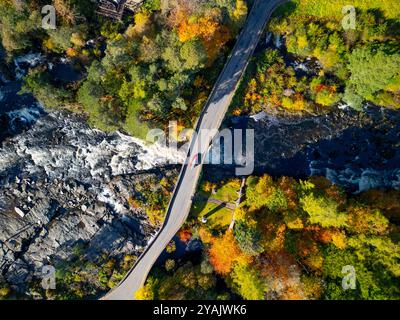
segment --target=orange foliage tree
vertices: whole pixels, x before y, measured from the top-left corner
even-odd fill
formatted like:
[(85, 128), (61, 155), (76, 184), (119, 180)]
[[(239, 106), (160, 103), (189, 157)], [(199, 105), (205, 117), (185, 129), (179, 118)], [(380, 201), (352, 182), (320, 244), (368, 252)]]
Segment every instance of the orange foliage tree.
[(211, 241), (211, 246), (209, 250), (209, 254), (210, 262), (213, 266), (216, 272), (220, 274), (224, 275), (228, 274), (231, 270), (234, 263), (240, 259), (245, 258), (243, 254), (237, 244), (233, 234), (231, 230), (228, 230), (225, 234), (220, 237), (214, 238)]
[(178, 233), (179, 239), (183, 242), (187, 242), (191, 239), (192, 235), (192, 234), (189, 230), (185, 229), (181, 229), (183, 230), (180, 230), (179, 235)]
[(174, 21), (176, 21), (175, 26), (177, 30), (178, 37), (181, 42), (186, 42), (195, 39), (201, 39), (207, 53), (209, 66), (214, 61), (221, 49), (231, 38), (231, 34), (228, 28), (219, 23), (219, 13), (212, 11), (202, 17), (194, 17), (190, 16), (189, 12), (183, 9), (177, 11)]

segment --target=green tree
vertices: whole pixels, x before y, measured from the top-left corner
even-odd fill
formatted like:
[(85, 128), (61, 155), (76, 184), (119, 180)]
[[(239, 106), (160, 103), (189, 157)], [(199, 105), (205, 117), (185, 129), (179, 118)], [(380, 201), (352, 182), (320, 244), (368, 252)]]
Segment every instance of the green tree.
[(21, 4), (21, 7), (14, 5), (11, 2), (1, 3), (0, 22), (0, 37), (3, 46), (7, 52), (12, 53), (26, 49), (31, 46), (34, 40), (35, 40), (43, 34), (39, 28), (41, 25), (41, 17), (38, 10), (29, 10), (27, 4)]
[(353, 104), (357, 107), (359, 102), (354, 96), (354, 93), (366, 100), (373, 101), (376, 94), (387, 87), (393, 79), (399, 76), (400, 72), (400, 54), (387, 54), (382, 46), (380, 46), (374, 50), (368, 47), (355, 49), (349, 57), (349, 63), (348, 67), (351, 73), (351, 75), (346, 85), (351, 88), (346, 91), (345, 98), (347, 102)]
[(257, 269), (248, 265), (241, 263), (237, 263), (234, 267), (231, 275), (232, 281), (232, 286), (233, 290), (242, 296), (246, 300), (264, 300), (267, 289), (266, 285), (262, 280)]
[(317, 197), (312, 194), (308, 194), (300, 199), (300, 203), (304, 211), (308, 213), (310, 223), (314, 224), (318, 224), (324, 227), (342, 227), (347, 225), (347, 215), (338, 212), (338, 204), (334, 201), (330, 199), (323, 197)]
[(201, 42), (196, 40), (191, 40), (193, 41), (188, 41), (184, 43), (180, 50), (180, 55), (184, 63), (182, 66), (183, 69), (190, 70), (196, 70), (203, 67), (207, 60), (207, 55), (204, 47)]
[(242, 251), (249, 255), (258, 255), (265, 250), (260, 245), (261, 238), (261, 234), (256, 225), (249, 225), (242, 221), (238, 221), (235, 226), (234, 233), (235, 237), (237, 240), (238, 244)]
[(72, 96), (71, 92), (63, 88), (58, 87), (52, 84), (50, 75), (46, 72), (40, 69), (33, 69), (23, 78), (23, 85), (20, 93), (32, 93), (36, 98), (40, 102), (47, 108), (61, 108), (67, 104), (72, 101)]
[(61, 53), (66, 51), (66, 50), (72, 46), (71, 42), (71, 38), (74, 31), (72, 28), (64, 26), (60, 26), (62, 27), (59, 27), (54, 30), (48, 30), (49, 39), (46, 42), (46, 46), (48, 49), (57, 53)]

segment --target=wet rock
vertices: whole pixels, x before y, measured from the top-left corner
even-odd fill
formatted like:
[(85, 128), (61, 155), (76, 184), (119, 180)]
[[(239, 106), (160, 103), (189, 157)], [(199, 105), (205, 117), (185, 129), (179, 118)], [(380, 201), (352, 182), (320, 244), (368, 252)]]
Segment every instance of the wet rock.
[[(255, 140), (254, 153), (255, 174), (267, 173), (276, 176), (284, 175), (302, 179), (312, 176), (325, 176), (334, 183), (346, 189), (350, 192), (360, 192), (375, 188), (400, 188), (400, 112), (371, 106), (360, 112), (349, 109), (343, 110), (338, 109), (325, 115), (315, 116), (288, 116), (266, 115), (257, 121), (245, 118), (232, 124), (233, 127), (254, 129)], [(223, 180), (221, 166), (206, 166), (205, 177), (211, 181)], [(227, 176), (234, 175), (228, 166), (224, 166)]]
[(84, 258), (94, 262), (104, 255), (120, 260), (126, 254), (138, 256), (146, 246), (151, 237), (156, 231), (150, 223), (142, 208), (132, 208), (129, 202), (138, 193), (136, 189), (150, 179), (158, 182), (165, 176), (177, 176), (177, 169), (163, 169), (162, 167), (145, 172), (142, 168), (151, 168), (154, 159), (158, 158), (158, 154), (151, 154), (152, 150), (138, 144), (135, 139), (117, 134), (107, 134), (97, 130), (90, 129), (80, 117), (69, 113), (52, 113), (38, 121), (30, 130), (5, 141), (0, 149), (0, 277), (21, 293), (25, 293), (27, 284), (41, 269), (45, 265), (56, 265), (69, 261), (75, 257), (75, 249), (78, 245), (85, 244)]
[(21, 288), (25, 288), (26, 287), (28, 282), (31, 277), (28, 267), (26, 263), (20, 259), (19, 259), (15, 261), (14, 262), (8, 270), (8, 271), (5, 278), (10, 283), (17, 285)]
[(25, 212), (20, 209), (21, 208), (15, 207), (14, 209), (17, 214), (22, 218), (24, 218), (25, 214)]
[(189, 252), (193, 252), (200, 251), (203, 249), (203, 245), (201, 241), (197, 239), (193, 239), (189, 241), (185, 250)]

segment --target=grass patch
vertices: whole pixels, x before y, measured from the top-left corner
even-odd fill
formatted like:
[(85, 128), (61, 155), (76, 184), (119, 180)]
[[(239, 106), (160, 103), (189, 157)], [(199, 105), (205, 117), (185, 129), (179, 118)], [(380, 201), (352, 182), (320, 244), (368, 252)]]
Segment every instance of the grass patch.
[(226, 228), (230, 224), (232, 217), (233, 212), (221, 205), (216, 204), (212, 203), (208, 203), (203, 201), (202, 203), (195, 203), (192, 208), (192, 213), (196, 215), (198, 220), (201, 221), (204, 216), (207, 220), (207, 226), (213, 229)]
[[(233, 211), (225, 207), (225, 203), (235, 203), (238, 197), (238, 193), (241, 184), (240, 179), (235, 179), (225, 182), (221, 186), (216, 188), (216, 193), (212, 194), (203, 190), (199, 190), (196, 195), (197, 199), (193, 204), (191, 214), (196, 220), (201, 221), (204, 216), (207, 220), (207, 226), (212, 229), (226, 228), (231, 222)], [(208, 199), (213, 199), (221, 201), (221, 204), (209, 203)]]
[(224, 202), (228, 202), (235, 203), (238, 197), (238, 193), (240, 189), (240, 184), (241, 184), (239, 179), (235, 179), (230, 181), (225, 184), (220, 188), (217, 190), (216, 194), (212, 195), (211, 198), (219, 200)]

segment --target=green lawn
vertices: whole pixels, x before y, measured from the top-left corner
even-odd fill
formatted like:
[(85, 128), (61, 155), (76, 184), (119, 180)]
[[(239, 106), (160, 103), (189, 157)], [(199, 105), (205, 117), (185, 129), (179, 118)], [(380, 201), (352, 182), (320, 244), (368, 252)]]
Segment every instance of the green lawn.
[(207, 217), (207, 226), (213, 229), (226, 228), (230, 223), (232, 218), (233, 212), (232, 210), (226, 208), (222, 205), (207, 202), (208, 199), (213, 199), (221, 201), (225, 203), (234, 203), (237, 199), (240, 188), (240, 179), (236, 179), (228, 182), (218, 189), (216, 189), (216, 193), (214, 194), (207, 193), (202, 190), (199, 190), (196, 195), (197, 199), (193, 204), (191, 214), (196, 220), (201, 221), (203, 217)]
[(197, 202), (193, 205), (192, 209), (192, 213), (196, 216), (199, 222), (201, 221), (203, 217), (207, 217), (207, 226), (213, 229), (226, 228), (230, 223), (233, 215), (233, 211), (219, 205), (212, 203), (205, 203), (204, 201), (201, 203)]
[(235, 203), (238, 197), (238, 193), (240, 189), (240, 182), (239, 178), (234, 180), (230, 181), (217, 190), (217, 193), (212, 195), (211, 198), (223, 201), (224, 202), (228, 202)]

